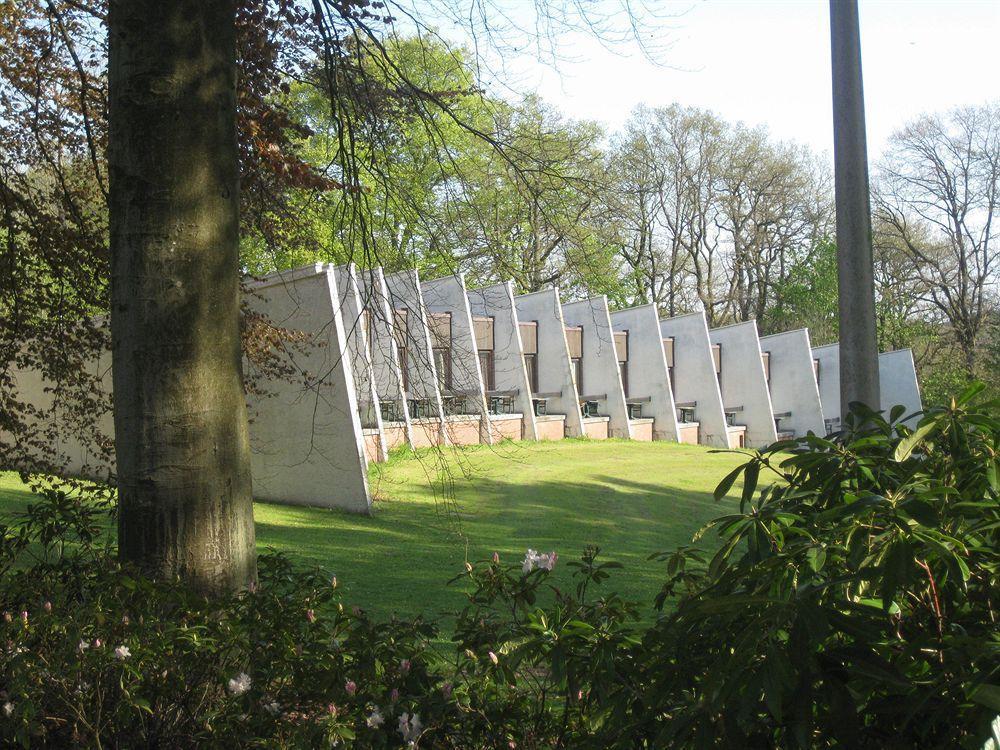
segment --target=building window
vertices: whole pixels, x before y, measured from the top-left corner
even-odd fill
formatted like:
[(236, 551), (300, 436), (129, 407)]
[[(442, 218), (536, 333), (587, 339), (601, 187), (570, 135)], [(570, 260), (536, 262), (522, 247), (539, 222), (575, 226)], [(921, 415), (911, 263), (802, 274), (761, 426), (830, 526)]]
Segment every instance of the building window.
[(529, 387), (532, 394), (539, 392), (538, 383), (537, 358), (537, 354), (525, 354), (524, 357), (525, 366), (527, 371)]
[(718, 382), (721, 386), (721, 374), (722, 370), (721, 353), (721, 344), (714, 344), (712, 347), (712, 354)]
[(481, 350), (478, 352), (480, 368), (482, 375), (485, 388), (488, 392), (496, 390), (494, 352), (491, 350)]
[(820, 361), (818, 358), (813, 360), (814, 374), (818, 387), (820, 383), (820, 373), (821, 369), (820, 365)]
[(674, 379), (675, 337), (662, 338), (663, 349), (668, 369), (668, 375), (672, 394), (676, 399), (676, 387)]
[(433, 350), (435, 368), (438, 379), (439, 387), (445, 391), (452, 391), (452, 371), (451, 352), (450, 348), (436, 347)]
[(409, 391), (407, 352), (406, 346), (397, 345), (397, 353), (402, 380), (402, 386), (405, 393)]
[(762, 362), (764, 370), (766, 381), (769, 388), (770, 386), (771, 377), (770, 358), (770, 352), (765, 350), (762, 354)]
[(614, 344), (620, 371), (620, 377), (625, 397), (628, 398), (629, 394), (628, 379), (629, 337), (628, 331), (618, 331), (613, 333)]
[(583, 362), (582, 357), (576, 357), (571, 360), (574, 375), (578, 391), (578, 395), (583, 396), (585, 392), (584, 390), (583, 373)]

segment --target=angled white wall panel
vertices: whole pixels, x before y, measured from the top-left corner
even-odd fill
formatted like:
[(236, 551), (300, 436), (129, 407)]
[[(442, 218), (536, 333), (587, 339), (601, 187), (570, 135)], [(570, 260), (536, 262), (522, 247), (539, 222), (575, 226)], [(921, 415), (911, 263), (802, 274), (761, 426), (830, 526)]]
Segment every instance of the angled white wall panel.
[(658, 315), (655, 305), (650, 304), (613, 312), (610, 317), (613, 329), (618, 332), (627, 332), (628, 361), (627, 366), (628, 391), (626, 395), (626, 401), (641, 401), (642, 414), (653, 419), (653, 439), (678, 441), (677, 414), (669, 379), (668, 367), (662, 344)]
[[(479, 441), (488, 444), (492, 442), (485, 392), (472, 316), (463, 274), (421, 282), (421, 294), (429, 315), (444, 314), (450, 323), (450, 332), (447, 337), (450, 350), (450, 394), (442, 393), (442, 397), (455, 395), (462, 404), (461, 412), (479, 417)], [(443, 374), (438, 372), (439, 384), (442, 384)], [(453, 442), (459, 442), (455, 434)]]
[(746, 444), (751, 447), (763, 447), (778, 440), (759, 342), (756, 321), (752, 320), (710, 330), (709, 334), (712, 345), (721, 345), (721, 367), (720, 388), (726, 413), (735, 412), (735, 423), (746, 425)]
[(587, 400), (592, 397), (599, 401), (599, 408), (609, 419), (609, 436), (617, 438), (630, 438), (631, 434), (626, 403), (619, 368), (607, 300), (603, 294), (592, 298), (563, 304), (563, 317), (567, 326), (583, 328), (583, 385), (577, 384), (581, 400)]
[(659, 320), (661, 339), (672, 339), (673, 353), (673, 378), (674, 400), (678, 408), (690, 406), (694, 413), (694, 419), (699, 425), (699, 443), (719, 447), (728, 447), (728, 434), (721, 395), (713, 361), (708, 327), (703, 311)]
[[(906, 408), (902, 416), (906, 417), (923, 409), (911, 349), (903, 349), (879, 354), (880, 406), (887, 418), (893, 406), (902, 405)], [(813, 357), (817, 362), (815, 370), (822, 402), (825, 421), (828, 431), (836, 431), (841, 429), (840, 376), (840, 359), (839, 342), (813, 348)], [(911, 427), (918, 420), (906, 420)]]
[(525, 365), (519, 324), (513, 291), (513, 282), (507, 282), (483, 288), (468, 290), (467, 295), (473, 316), (492, 318), (494, 335), (494, 370), (496, 391), (513, 393), (514, 408), (522, 414), (522, 432), (525, 439), (537, 440), (537, 435), (530, 383)]
[[(900, 405), (905, 406), (904, 418), (922, 410), (923, 407), (911, 348), (881, 353), (879, 357), (880, 399), (887, 416), (892, 407)], [(908, 419), (906, 423), (913, 427), (919, 419)]]
[(393, 313), (383, 272), (381, 268), (355, 270), (359, 286), (360, 302), (367, 315), (373, 381), (383, 414), (381, 420), (388, 448), (404, 443), (415, 448), (407, 406), (404, 381), (394, 336)]
[(419, 277), (416, 270), (408, 270), (386, 275), (385, 280), (394, 317), (393, 330), (396, 338), (406, 349), (405, 373), (408, 401), (418, 402), (419, 413), (410, 415), (411, 427), (415, 444), (424, 445), (448, 442), (444, 418), (445, 414), (434, 359), (427, 310), (421, 292)]
[(272, 395), (249, 400), (254, 497), (277, 502), (341, 508), (358, 512), (369, 512), (370, 504), (367, 482), (365, 451), (347, 337), (340, 314), (340, 298), (332, 268), (317, 265), (275, 275), (254, 286), (254, 293), (248, 304), (267, 315), (279, 327), (301, 332), (306, 337), (306, 349), (294, 359), (302, 374), (297, 380), (273, 379), (262, 384)]
[(371, 345), (368, 339), (368, 316), (364, 312), (355, 269), (352, 263), (334, 269), (340, 300), (340, 312), (348, 342), (357, 395), (359, 416), (363, 429), (377, 431), (366, 438), (375, 440), (377, 444), (375, 460), (386, 460), (388, 450), (371, 358)]
[(772, 405), (781, 431), (792, 431), (797, 438), (811, 431), (821, 436), (826, 434), (818, 386), (815, 379), (812, 352), (807, 328), (760, 337), (760, 346), (762, 353), (768, 355), (769, 386)]
[(576, 390), (565, 333), (565, 324), (557, 289), (553, 287), (536, 292), (515, 297), (516, 312), (520, 323), (535, 323), (537, 327), (537, 367), (538, 389), (536, 394), (546, 398), (548, 414), (565, 414), (565, 433), (571, 437), (581, 437), (584, 433), (578, 394)]

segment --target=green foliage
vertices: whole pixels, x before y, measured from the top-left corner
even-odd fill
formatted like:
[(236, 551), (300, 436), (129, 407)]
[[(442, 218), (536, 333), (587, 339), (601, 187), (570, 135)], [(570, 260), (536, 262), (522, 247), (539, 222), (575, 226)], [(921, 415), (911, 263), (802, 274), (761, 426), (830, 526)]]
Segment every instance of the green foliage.
[[(869, 413), (853, 412), (844, 433), (828, 440), (813, 435), (773, 445), (722, 480), (721, 491), (741, 475), (744, 481), (740, 512), (719, 518), (707, 527), (717, 532), (723, 545), (702, 570), (692, 576), (684, 557), (670, 559), (672, 573), (663, 595), (682, 595), (675, 610), (648, 632), (643, 643), (645, 658), (631, 699), (618, 709), (621, 723), (630, 720), (655, 746), (732, 747), (978, 747), (999, 709), (1000, 639), (996, 618), (1000, 585), (1000, 422), (995, 418), (996, 402), (973, 407), (974, 388), (947, 408), (930, 409), (914, 432)], [(755, 496), (755, 488), (767, 474), (779, 477)]]
[(208, 602), (173, 582), (153, 582), (115, 562), (101, 535), (101, 515), (110, 509), (87, 496), (44, 489), (23, 519), (0, 534), (1, 738), (27, 746), (157, 746), (526, 748), (743, 747), (981, 747), (1000, 708), (1000, 635), (996, 622), (1000, 576), (1000, 433), (996, 402), (976, 403), (978, 385), (945, 408), (930, 409), (912, 430), (898, 420), (855, 410), (841, 435), (785, 441), (755, 454), (719, 482), (718, 499), (743, 482), (739, 509), (708, 524), (720, 543), (716, 550), (688, 547), (654, 556), (666, 565), (658, 622), (644, 625), (636, 606), (608, 589), (608, 576), (619, 567), (589, 548), (573, 563), (571, 586), (552, 586), (556, 555), (529, 550), (524, 560), (471, 562), (455, 580), (468, 587), (467, 604), (456, 618), (452, 647), (439, 647), (436, 625), (423, 619), (378, 621), (343, 602), (336, 580), (319, 570), (301, 570), (280, 554), (262, 555), (259, 585), (230, 599)]

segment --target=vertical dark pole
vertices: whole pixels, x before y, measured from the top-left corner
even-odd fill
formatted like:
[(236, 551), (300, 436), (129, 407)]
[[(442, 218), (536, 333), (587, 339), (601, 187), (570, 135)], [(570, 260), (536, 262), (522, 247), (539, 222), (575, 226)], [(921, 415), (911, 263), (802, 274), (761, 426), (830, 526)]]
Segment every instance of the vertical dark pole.
[(880, 409), (870, 205), (858, 8), (857, 0), (830, 0), (837, 249), (839, 289), (841, 415), (847, 417), (849, 403), (860, 402), (874, 409)]

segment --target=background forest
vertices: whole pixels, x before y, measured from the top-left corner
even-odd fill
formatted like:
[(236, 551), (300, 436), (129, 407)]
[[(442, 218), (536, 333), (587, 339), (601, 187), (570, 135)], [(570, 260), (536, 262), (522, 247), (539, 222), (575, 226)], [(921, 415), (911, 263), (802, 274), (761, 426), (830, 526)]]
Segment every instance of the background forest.
[[(828, 155), (772, 138), (765, 128), (726, 121), (712, 112), (679, 105), (636, 109), (620, 132), (606, 132), (596, 123), (570, 120), (532, 93), (514, 102), (478, 87), (475, 55), (423, 36), (396, 41), (376, 56), (358, 56), (366, 76), (428, 92), (435, 102), (418, 112), (397, 110), (345, 132), (342, 121), (331, 116), (326, 92), (312, 85), (291, 85), (285, 104), (305, 130), (293, 142), (300, 157), (330, 180), (342, 180), (344, 151), (360, 152), (357, 190), (322, 193), (304, 188), (263, 225), (282, 229), (245, 235), (243, 253), (246, 268), (255, 275), (318, 260), (383, 265), (390, 270), (416, 266), (427, 278), (463, 270), (474, 285), (512, 278), (521, 293), (556, 283), (569, 298), (605, 292), (615, 307), (654, 302), (666, 317), (704, 308), (712, 327), (756, 318), (762, 334), (808, 326), (814, 346), (838, 340), (832, 173)], [(1000, 352), (995, 215), (1000, 184), (1000, 108), (991, 104), (928, 115), (900, 126), (882, 160), (873, 166), (877, 307), (881, 350), (913, 347), (927, 401), (936, 402), (974, 376), (1000, 388)]]

